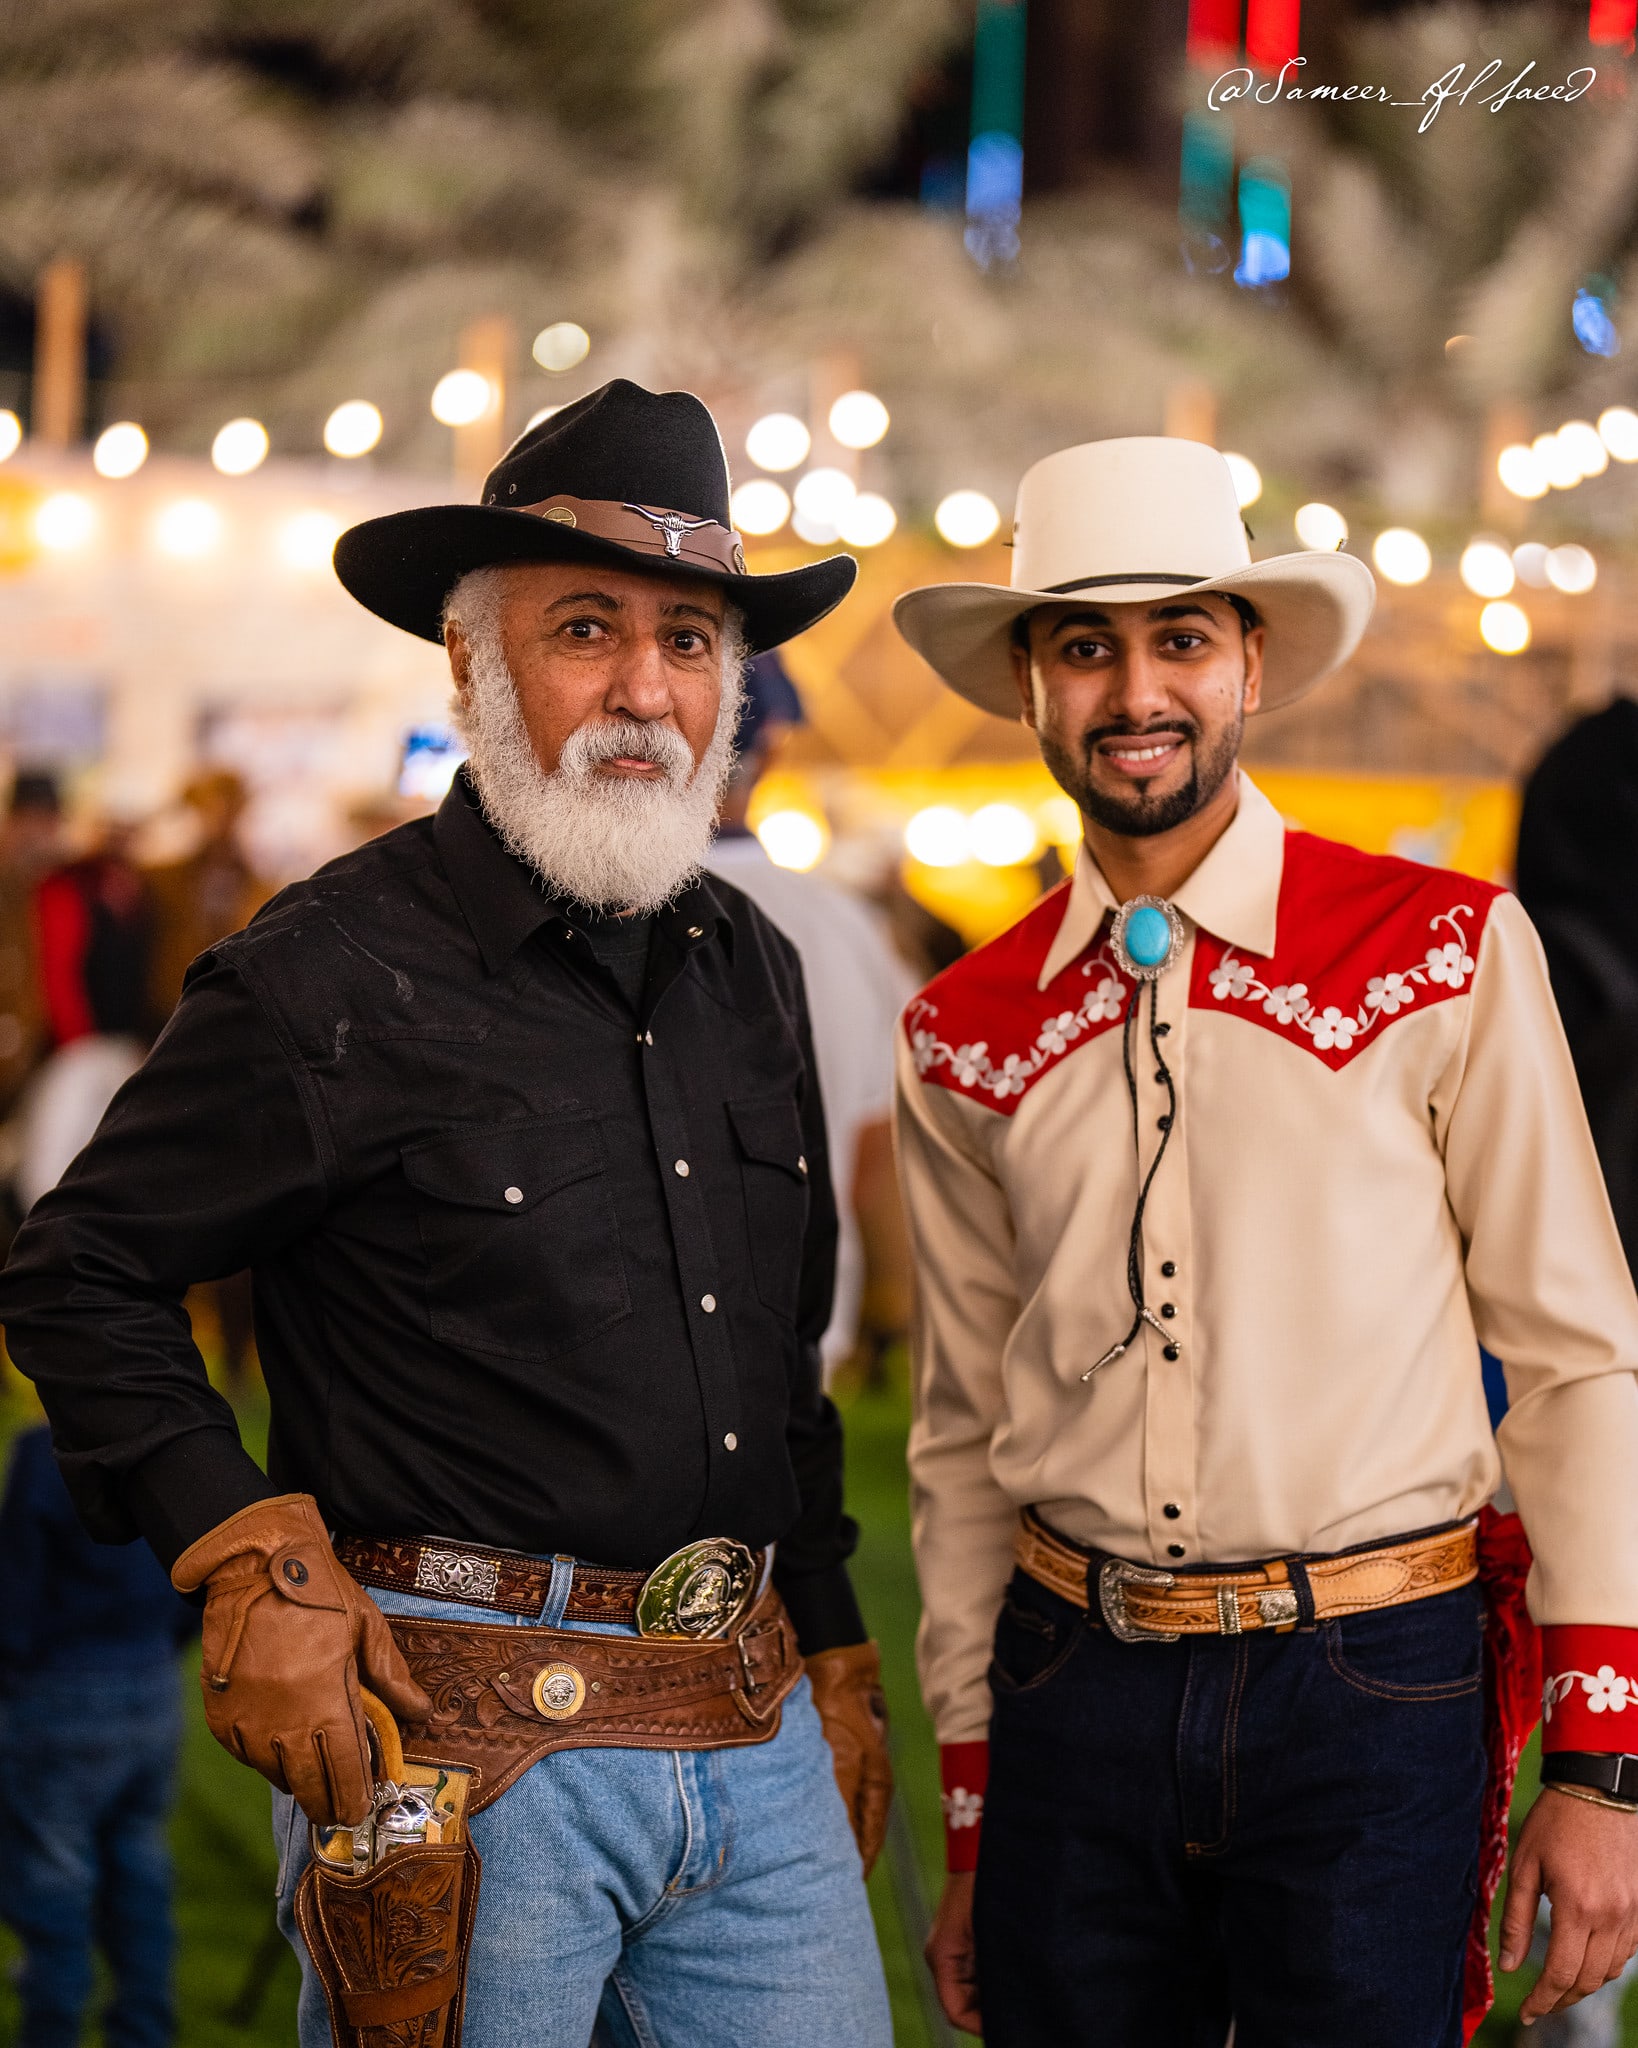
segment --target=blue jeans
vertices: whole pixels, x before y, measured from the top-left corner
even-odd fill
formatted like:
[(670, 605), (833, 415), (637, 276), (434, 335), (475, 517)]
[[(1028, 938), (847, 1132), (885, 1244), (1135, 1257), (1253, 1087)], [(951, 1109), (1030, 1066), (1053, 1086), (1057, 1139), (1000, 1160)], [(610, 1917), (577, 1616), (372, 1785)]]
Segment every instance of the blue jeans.
[[(861, 1870), (816, 1709), (805, 1678), (785, 1702), (780, 1733), (765, 1745), (700, 1752), (605, 1748), (557, 1752), (543, 1759), (471, 1823), (483, 1871), (465, 2007), (464, 2048), (587, 2048), (593, 2034), (610, 2048), (890, 2048), (892, 2037), (886, 1991)], [(330, 2048), (323, 1996), (293, 1925), (293, 1891), (307, 1860), (307, 1828), (292, 1799), (274, 1794), (280, 1921), (302, 1964), (300, 2048)], [(481, 1609), (378, 1590), (371, 1595), (386, 1612), (483, 1623)]]
[(113, 1997), (101, 2024), (107, 2048), (159, 2048), (173, 2039), (171, 1877), (167, 1835), (182, 1728), (178, 1672), (167, 1654), (163, 1662), (137, 1669), (35, 1675), (0, 1702), (0, 1755), (4, 1760), (7, 1793), (0, 1801), (0, 1915), (18, 1935), (24, 1950), (19, 2048), (76, 2048), (93, 1988), (94, 1950), (100, 1946), (113, 1979)]
[(1457, 2048), (1463, 1944), (1475, 1896), (1482, 1782), (1482, 1604), (1476, 1586), (1297, 1632), (1128, 1644), (1020, 1571), (1010, 1585), (995, 1640), (990, 1774), (975, 1900), (978, 1972), (988, 2048), (1222, 2048), (1232, 2019), (1240, 2048)]

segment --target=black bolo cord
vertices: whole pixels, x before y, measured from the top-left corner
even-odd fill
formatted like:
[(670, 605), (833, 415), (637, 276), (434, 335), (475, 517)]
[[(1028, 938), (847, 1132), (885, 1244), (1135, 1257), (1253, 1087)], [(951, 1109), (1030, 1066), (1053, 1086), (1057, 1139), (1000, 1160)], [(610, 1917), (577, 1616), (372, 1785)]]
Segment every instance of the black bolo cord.
[[(1147, 982), (1150, 996), (1149, 1038), (1156, 1065), (1156, 1078), (1167, 1090), (1168, 1111), (1161, 1121), (1162, 1139), (1142, 1184), (1135, 1205), (1128, 1242), (1127, 1283), (1136, 1314), (1125, 1336), (1080, 1376), (1084, 1382), (1099, 1370), (1123, 1356), (1145, 1323), (1170, 1342), (1170, 1334), (1155, 1313), (1146, 1305), (1142, 1256), (1142, 1228), (1147, 1200), (1176, 1123), (1177, 1103), (1175, 1084), (1161, 1048), (1160, 1038), (1169, 1027), (1157, 1022), (1157, 980)], [(1123, 1024), (1123, 1064), (1132, 1112), (1135, 1154), (1141, 1158), (1140, 1110), (1133, 1058), (1133, 1038), (1145, 984), (1140, 981), (1133, 989)]]

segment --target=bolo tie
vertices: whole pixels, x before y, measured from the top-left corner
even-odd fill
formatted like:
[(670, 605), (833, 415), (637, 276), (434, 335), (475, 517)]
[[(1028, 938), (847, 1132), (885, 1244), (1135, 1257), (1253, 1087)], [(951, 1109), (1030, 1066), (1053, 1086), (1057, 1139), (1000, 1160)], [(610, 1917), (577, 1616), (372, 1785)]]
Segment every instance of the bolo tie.
[(1157, 1023), (1158, 979), (1178, 960), (1186, 940), (1181, 917), (1169, 900), (1144, 894), (1127, 900), (1116, 912), (1110, 943), (1116, 965), (1133, 984), (1123, 1023), (1123, 1066), (1131, 1108), (1135, 1155), (1141, 1160), (1140, 1115), (1134, 1053), (1144, 993), (1148, 994), (1148, 1034), (1158, 1082), (1165, 1086), (1168, 1108), (1161, 1120), (1161, 1141), (1140, 1186), (1133, 1213), (1127, 1247), (1127, 1284), (1135, 1315), (1125, 1335), (1080, 1376), (1083, 1382), (1124, 1355), (1146, 1324), (1169, 1343), (1175, 1339), (1145, 1300), (1141, 1230), (1147, 1201), (1177, 1120), (1176, 1086), (1160, 1041), (1170, 1027)]

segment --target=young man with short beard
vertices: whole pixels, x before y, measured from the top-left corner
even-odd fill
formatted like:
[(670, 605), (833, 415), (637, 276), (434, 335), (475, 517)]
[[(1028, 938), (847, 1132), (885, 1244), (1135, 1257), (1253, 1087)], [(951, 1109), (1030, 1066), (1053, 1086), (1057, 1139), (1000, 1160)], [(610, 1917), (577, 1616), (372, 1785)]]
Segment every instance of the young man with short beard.
[[(882, 1840), (891, 1785), (877, 1667), (848, 1579), (839, 1418), (820, 1390), (818, 1344), (829, 1314), (835, 1226), (801, 973), (792, 947), (737, 890), (699, 875), (733, 753), (742, 657), (798, 633), (842, 600), (855, 573), (847, 558), (751, 577), (729, 522), (727, 469), (713, 422), (696, 399), (614, 382), (524, 435), (487, 480), (481, 505), (422, 508), (355, 527), (336, 549), (343, 584), (384, 619), (447, 645), (470, 760), (436, 817), (396, 830), (290, 889), (195, 965), (175, 1018), (60, 1187), (33, 1210), (0, 1290), (11, 1353), (41, 1388), (66, 1480), (93, 1535), (148, 1538), (180, 1589), (204, 1594), (203, 1699), (213, 1733), (274, 1784), (281, 1920), (302, 1959), (301, 2048), (358, 2048), (400, 2025), (465, 2048), (585, 2048), (585, 2043), (887, 2048), (891, 2027), (862, 1879)], [(398, 1719), (412, 1765), (470, 1770), (481, 1891), (423, 1850), (336, 1870), (310, 1855), (372, 1810), (371, 1693)], [(186, 1287), (250, 1265), (271, 1414), (267, 1477), (250, 1459), (189, 1338)]]
[[(1223, 2048), (1399, 2048), (1452, 2048), (1489, 2000), (1488, 1921), (1516, 1756), (1545, 1702), (1543, 1791), (1514, 1850), (1502, 1963), (1522, 1963), (1543, 1892), (1553, 1937), (1524, 2019), (1567, 2007), (1619, 1972), (1638, 1939), (1638, 1317), (1537, 942), (1516, 902), (1494, 886), (1293, 832), (1236, 766), (1244, 716), (1292, 700), (1348, 657), (1367, 623), (1374, 586), (1357, 559), (1316, 553), (1251, 562), (1227, 464), (1203, 445), (1135, 438), (1064, 450), (1021, 482), (1011, 588), (944, 584), (900, 599), (899, 627), (953, 689), (995, 714), (1022, 716), (1085, 824), (1076, 873), (1014, 928), (934, 981), (907, 1010), (899, 1051), (899, 1149), (921, 1290), (912, 1448), (923, 1686), (943, 1748), (951, 1873), (928, 1950), (947, 2013), (996, 2048)], [(1520, 1508), (1546, 1684), (1534, 1693), (1524, 1536), (1486, 1506), (1504, 1470)], [(1481, 1380), (1479, 1339), (1504, 1360), (1512, 1405), (1493, 1441)]]

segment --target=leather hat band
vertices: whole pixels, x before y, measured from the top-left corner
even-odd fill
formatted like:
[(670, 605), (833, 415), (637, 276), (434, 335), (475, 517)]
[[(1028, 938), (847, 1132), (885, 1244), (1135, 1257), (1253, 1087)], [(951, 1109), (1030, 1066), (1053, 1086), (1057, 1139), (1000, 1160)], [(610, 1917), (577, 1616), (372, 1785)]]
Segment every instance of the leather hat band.
[(747, 572), (742, 545), (736, 532), (714, 520), (687, 515), (674, 509), (556, 494), (547, 499), (515, 508), (638, 552), (719, 573), (742, 575)]

